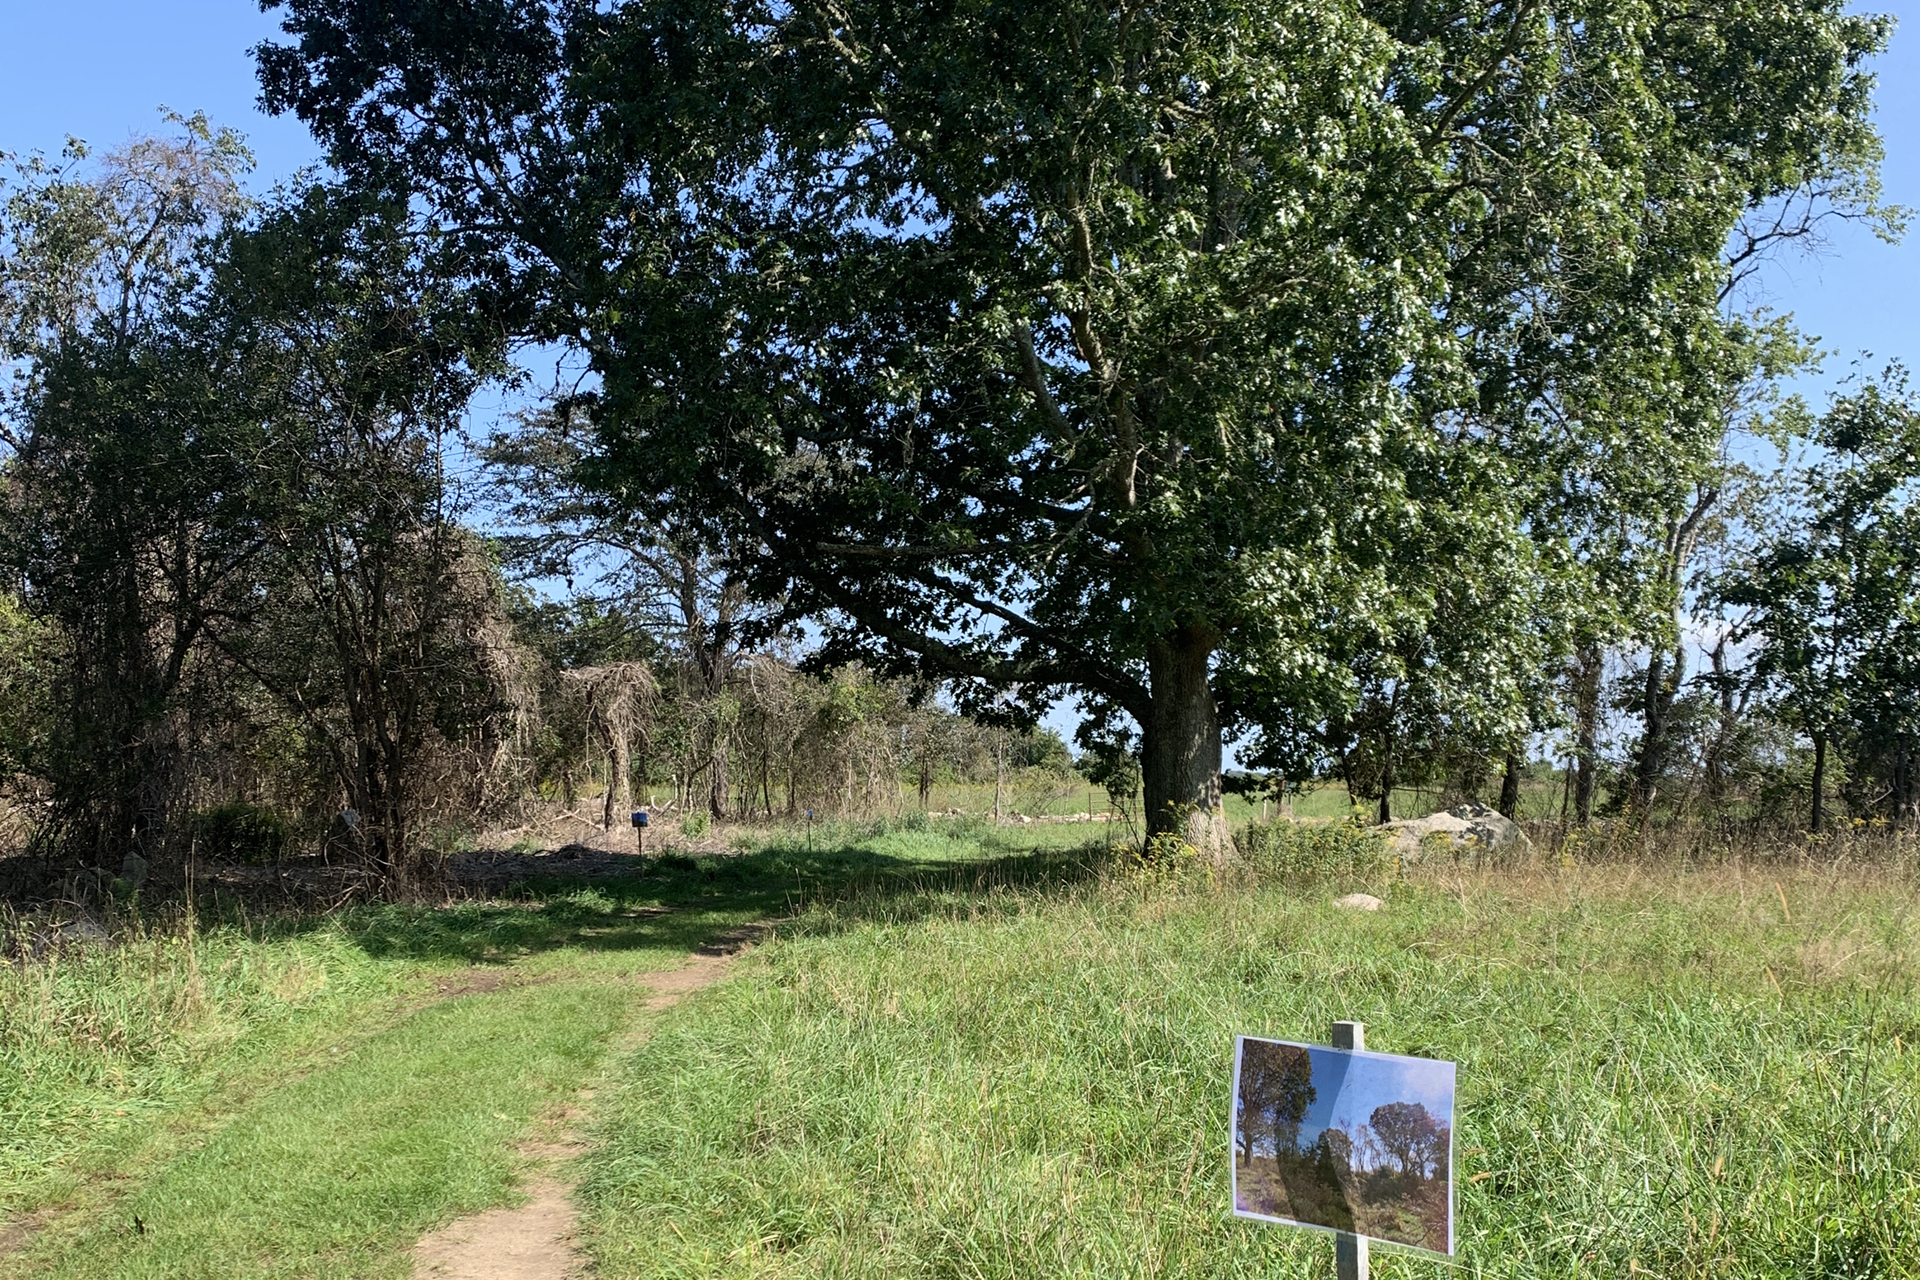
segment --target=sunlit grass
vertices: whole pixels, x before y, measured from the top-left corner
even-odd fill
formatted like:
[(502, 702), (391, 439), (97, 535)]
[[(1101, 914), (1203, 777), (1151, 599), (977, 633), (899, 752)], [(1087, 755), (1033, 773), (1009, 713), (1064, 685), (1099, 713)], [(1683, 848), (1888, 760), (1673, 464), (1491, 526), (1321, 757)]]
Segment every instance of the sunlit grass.
[(993, 840), (869, 822), (809, 851), (800, 839), (735, 857), (668, 858), (643, 877), (583, 887), (556, 881), (520, 886), (497, 898), (439, 905), (368, 905), (324, 916), (250, 915), (229, 904), (113, 920), (113, 937), (0, 966), (0, 1215), (40, 1225), (29, 1252), (9, 1258), (0, 1234), (0, 1273), (41, 1275), (397, 1275), (413, 1237), (452, 1216), (512, 1199), (510, 1142), (535, 1112), (582, 1082), (617, 1031), (636, 1017), (645, 973), (678, 964), (690, 950), (732, 925), (785, 915), (812, 897), (903, 892), (976, 869), (1008, 849)]
[[(1372, 1046), (1460, 1061), (1459, 1235), (1465, 1272), (1493, 1276), (1920, 1276), (1919, 932), (1910, 872), (1726, 865), (1693, 874), (1622, 864), (1510, 876), (1433, 870), (1410, 882), (1376, 859), (1343, 860), (1328, 828), (1328, 857), (1273, 861), (1268, 878), (1110, 856), (1085, 824), (1022, 826), (912, 816), (767, 832), (733, 855), (665, 858), (639, 881), (528, 884), (483, 902), (357, 908), (335, 916), (126, 921), (114, 945), (0, 970), (5, 1209), (52, 1211), (30, 1251), (0, 1260), (5, 1274), (80, 1276), (401, 1276), (413, 1238), (456, 1215), (514, 1199), (515, 1139), (584, 1082), (603, 1082), (584, 1170), (589, 1239), (603, 1276), (1330, 1275), (1327, 1241), (1227, 1219), (1227, 1063), (1238, 1031), (1322, 1040), (1333, 1017), (1364, 1019)], [(636, 1006), (646, 976), (733, 923), (786, 920), (730, 981), (661, 1016), (654, 1038), (617, 1060), (607, 1050), (653, 1018)], [(1388, 899), (1377, 916), (1335, 911), (1329, 898), (1353, 888)], [(1433, 1264), (1376, 1254), (1376, 1276), (1435, 1275)]]
[[(603, 1117), (588, 1193), (603, 1276), (1219, 1276), (1331, 1274), (1326, 1238), (1227, 1219), (1227, 1066), (1238, 1031), (1323, 1041), (1333, 1018), (1361, 1018), (1376, 1048), (1450, 1058), (1461, 1063), (1459, 1240), (1467, 1273), (1503, 1276), (1920, 1276), (1920, 1078), (1913, 1047), (1920, 1032), (1920, 951), (1912, 881), (1900, 875), (1654, 874), (1612, 867), (1517, 879), (1470, 877), (1366, 884), (1390, 902), (1378, 916), (1334, 910), (1330, 885), (1227, 887), (1161, 876), (847, 903), (807, 914), (739, 980), (678, 1012), (623, 1070), (627, 1083)], [(1433, 1265), (1378, 1255), (1376, 1276), (1430, 1275)]]

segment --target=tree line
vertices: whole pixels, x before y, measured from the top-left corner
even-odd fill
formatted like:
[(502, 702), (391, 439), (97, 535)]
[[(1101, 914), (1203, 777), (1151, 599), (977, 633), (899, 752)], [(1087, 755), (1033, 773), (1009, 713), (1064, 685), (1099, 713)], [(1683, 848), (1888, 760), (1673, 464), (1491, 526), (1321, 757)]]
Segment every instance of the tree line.
[[(940, 703), (1017, 732), (1061, 696), (1078, 702), (1090, 771), (1141, 791), (1149, 833), (1222, 850), (1222, 740), (1269, 777), (1341, 779), (1361, 801), (1431, 780), (1514, 807), (1531, 760), (1560, 761), (1570, 819), (1703, 809), (1916, 822), (1915, 401), (1897, 366), (1812, 409), (1787, 390), (1820, 357), (1813, 339), (1751, 304), (1754, 275), (1844, 218), (1896, 236), (1903, 213), (1880, 202), (1870, 63), (1892, 28), (1833, 2), (1430, 8), (1373, 2), (897, 8), (473, 0), (423, 7), (285, 0), (282, 37), (257, 49), (264, 103), (313, 129), (330, 167), (249, 199), (244, 142), (196, 116), (105, 156), (15, 157), (0, 235), (0, 333), (11, 375), (1, 430), (0, 762), (54, 861), (106, 869), (177, 858), (205, 797), (260, 795), (304, 813), (351, 808), (368, 864), (404, 886), (442, 809), (474, 814), (527, 790), (671, 777), (678, 802), (719, 814), (897, 787), (918, 714)], [(508, 388), (532, 407), (482, 441), (461, 434), (478, 392)], [(820, 752), (792, 732), (804, 719), (889, 728)], [(597, 604), (539, 605), (515, 584), (565, 582)], [(555, 350), (566, 376), (535, 386), (528, 371)]]
[(621, 823), (637, 790), (666, 789), (663, 805), (729, 815), (856, 812), (899, 802), (903, 770), (920, 786), (1064, 764), (1064, 746), (1016, 727), (1009, 735), (944, 710), (932, 689), (844, 663), (813, 675), (770, 645), (748, 648), (747, 609), (711, 556), (651, 538), (605, 594), (548, 604), (518, 584), (517, 569), (542, 552), (479, 530), (456, 470), (459, 422), (478, 386), (503, 376), (497, 340), (460, 290), (447, 288), (398, 207), (311, 185), (252, 202), (240, 184), (250, 159), (240, 138), (196, 116), (99, 158), (76, 142), (60, 160), (19, 160), (0, 229), (9, 387), (0, 511), (0, 787), (41, 867), (103, 878), (178, 870), (201, 842), (216, 856), (236, 842), (345, 841), (385, 887), (403, 892), (433, 874), (436, 837), (508, 817), (530, 796), (549, 795)]

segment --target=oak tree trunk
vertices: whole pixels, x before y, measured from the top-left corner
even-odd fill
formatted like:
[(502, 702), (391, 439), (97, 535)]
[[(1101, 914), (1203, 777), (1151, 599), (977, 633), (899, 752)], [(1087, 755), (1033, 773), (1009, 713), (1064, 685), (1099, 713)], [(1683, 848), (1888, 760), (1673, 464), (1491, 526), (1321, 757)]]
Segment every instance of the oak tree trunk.
[(1574, 819), (1579, 826), (1586, 826), (1591, 820), (1596, 787), (1598, 758), (1597, 743), (1603, 656), (1597, 645), (1580, 650), (1574, 675), (1573, 704), (1577, 745), (1573, 791)]
[(1511, 751), (1506, 754), (1504, 772), (1498, 806), (1501, 815), (1512, 821), (1517, 819), (1520, 798), (1522, 762), (1518, 754)]
[(718, 821), (727, 819), (729, 815), (728, 795), (730, 782), (729, 762), (729, 745), (724, 735), (717, 735), (711, 751), (709, 763), (709, 807), (712, 818)]
[(1210, 657), (1216, 643), (1210, 631), (1184, 626), (1151, 643), (1148, 650), (1149, 702), (1147, 721), (1143, 726), (1142, 774), (1148, 838), (1172, 834), (1211, 858), (1224, 857), (1231, 845), (1222, 808), (1220, 724), (1210, 684)]
[(1827, 736), (1823, 733), (1813, 735), (1815, 752), (1811, 785), (1811, 801), (1810, 830), (1816, 834), (1822, 832), (1824, 817), (1824, 782), (1827, 752)]

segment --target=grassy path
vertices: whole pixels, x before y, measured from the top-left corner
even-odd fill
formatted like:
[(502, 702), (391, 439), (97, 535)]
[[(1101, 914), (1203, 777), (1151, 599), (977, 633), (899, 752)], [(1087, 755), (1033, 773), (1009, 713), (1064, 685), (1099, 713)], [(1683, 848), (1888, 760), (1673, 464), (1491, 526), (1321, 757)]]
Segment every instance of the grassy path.
[(451, 1220), (517, 1201), (529, 1162), (518, 1145), (595, 1081), (611, 1046), (634, 1038), (660, 1006), (649, 991), (676, 985), (689, 953), (700, 943), (764, 913), (767, 903), (751, 891), (688, 896), (669, 912), (651, 900), (653, 887), (627, 886), (537, 902), (420, 913), (384, 912), (360, 923), (362, 950), (399, 971), (400, 996), (379, 995), (330, 1012), (338, 1031), (312, 1030), (283, 1063), (266, 1062), (242, 1086), (216, 1090), (157, 1118), (143, 1136), (87, 1150), (68, 1193), (27, 1220), (37, 1227), (26, 1244), (0, 1260), (0, 1275), (29, 1277), (400, 1277), (410, 1274), (415, 1241)]
[[(777, 847), (635, 883), (429, 911), (393, 908), (200, 946), (198, 968), (132, 943), (68, 970), (0, 971), (0, 1122), (0, 1208), (60, 1211), (27, 1251), (0, 1257), (0, 1275), (34, 1277), (344, 1277), (461, 1276), (446, 1246), (534, 1200), (533, 1249), (575, 1233), (562, 1181), (577, 1176), (578, 1238), (601, 1279), (1089, 1276), (1325, 1276), (1325, 1239), (1227, 1218), (1227, 1068), (1236, 1031), (1317, 1039), (1333, 1016), (1359, 1016), (1377, 1047), (1459, 1061), (1458, 1273), (1521, 1280), (1654, 1275), (1676, 1280), (1920, 1279), (1920, 882), (1907, 867), (1571, 867), (1518, 875), (1376, 869), (1216, 878), (1201, 868), (1103, 868), (1089, 855), (1014, 852), (997, 838), (947, 829), (820, 835), (824, 853)], [(733, 926), (778, 915), (791, 923), (697, 1006), (661, 1018), (660, 1003), (705, 977), (689, 953)], [(1381, 1280), (1441, 1274), (1432, 1262), (1381, 1254)], [(1387, 899), (1381, 913), (1344, 913), (1330, 899), (1356, 887)], [(108, 1136), (78, 1138), (83, 1113)]]
[[(528, 1203), (493, 1209), (456, 1221), (423, 1238), (413, 1249), (414, 1274), (422, 1280), (569, 1280), (585, 1273), (589, 1265), (574, 1245), (577, 1216), (568, 1164), (588, 1147), (579, 1128), (586, 1112), (570, 1105), (545, 1117), (541, 1134), (515, 1147), (531, 1163), (522, 1180)], [(751, 926), (724, 932), (702, 946), (680, 967), (648, 976), (642, 1009), (654, 1015), (723, 978), (740, 951), (763, 931)], [(633, 1049), (641, 1036), (632, 1030), (617, 1043), (614, 1058)], [(575, 1095), (584, 1103), (594, 1092), (583, 1088)]]
[(428, 1273), (448, 1255), (433, 1252), (433, 1235), (488, 1211), (515, 1210), (556, 1173), (554, 1138), (575, 1127), (581, 1098), (611, 1084), (664, 1007), (718, 975), (700, 948), (810, 900), (899, 891), (1006, 850), (951, 831), (836, 840), (820, 831), (820, 848), (776, 845), (732, 859), (672, 862), (641, 881), (525, 889), (509, 900), (437, 908), (375, 907), (323, 919), (228, 920), (185, 932), (134, 922), (120, 944), (32, 969), (0, 970), (0, 1277), (86, 1278), (397, 1277)]

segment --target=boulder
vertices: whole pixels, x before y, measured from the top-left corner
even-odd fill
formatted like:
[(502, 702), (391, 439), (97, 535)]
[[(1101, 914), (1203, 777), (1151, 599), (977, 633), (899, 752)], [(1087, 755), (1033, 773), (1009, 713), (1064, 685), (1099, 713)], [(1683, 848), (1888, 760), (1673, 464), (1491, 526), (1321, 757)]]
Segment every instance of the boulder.
[(1372, 911), (1379, 911), (1384, 905), (1383, 900), (1368, 894), (1355, 892), (1333, 899), (1333, 905), (1345, 909)]
[(1521, 827), (1487, 806), (1469, 802), (1423, 818), (1393, 821), (1380, 828), (1388, 834), (1387, 849), (1408, 865), (1436, 856), (1486, 865), (1508, 865), (1532, 860), (1535, 848)]

